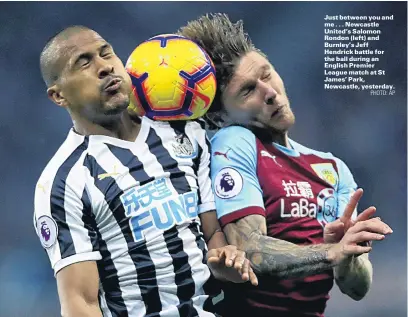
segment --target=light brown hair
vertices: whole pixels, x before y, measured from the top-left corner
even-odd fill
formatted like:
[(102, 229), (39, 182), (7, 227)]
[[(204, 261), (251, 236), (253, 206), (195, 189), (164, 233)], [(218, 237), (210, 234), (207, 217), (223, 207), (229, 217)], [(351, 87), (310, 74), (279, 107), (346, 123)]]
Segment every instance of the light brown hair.
[(194, 41), (204, 49), (213, 62), (216, 69), (217, 91), (215, 98), (209, 112), (209, 114), (218, 112), (222, 109), (222, 94), (233, 76), (235, 69), (241, 57), (252, 51), (255, 51), (263, 55), (261, 51), (254, 46), (248, 35), (244, 30), (242, 20), (233, 23), (226, 14), (219, 13), (203, 15), (195, 20), (189, 21), (186, 26), (181, 27), (178, 31), (178, 34)]

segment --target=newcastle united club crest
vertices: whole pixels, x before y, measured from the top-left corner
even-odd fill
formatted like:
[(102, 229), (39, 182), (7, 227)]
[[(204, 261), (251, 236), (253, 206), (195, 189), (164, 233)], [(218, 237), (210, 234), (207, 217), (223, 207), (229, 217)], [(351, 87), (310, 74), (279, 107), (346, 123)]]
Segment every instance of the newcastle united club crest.
[(175, 136), (175, 142), (172, 143), (173, 150), (176, 156), (182, 158), (192, 158), (196, 156), (196, 150), (194, 146), (189, 139), (185, 133), (182, 133)]

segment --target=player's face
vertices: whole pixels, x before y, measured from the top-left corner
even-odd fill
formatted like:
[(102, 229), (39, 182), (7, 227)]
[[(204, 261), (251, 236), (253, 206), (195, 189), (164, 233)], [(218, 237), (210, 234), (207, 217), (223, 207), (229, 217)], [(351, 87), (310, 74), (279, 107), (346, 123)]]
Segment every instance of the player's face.
[(223, 102), (229, 117), (238, 123), (247, 124), (251, 121), (257, 122), (257, 126), (282, 132), (286, 132), (294, 123), (294, 116), (289, 103), (282, 80), (268, 60), (257, 52), (251, 52), (242, 57), (230, 82), (223, 93)]
[(90, 30), (85, 30), (77, 33), (63, 42), (64, 48), (64, 53), (59, 60), (62, 65), (60, 78), (54, 88), (60, 94), (56, 96), (58, 105), (66, 107), (71, 111), (79, 114), (83, 117), (93, 122), (110, 118), (110, 116), (119, 114), (126, 109), (129, 103), (129, 96), (131, 89), (131, 81), (129, 76), (126, 71), (122, 62), (115, 54), (111, 46), (102, 38), (96, 33)]

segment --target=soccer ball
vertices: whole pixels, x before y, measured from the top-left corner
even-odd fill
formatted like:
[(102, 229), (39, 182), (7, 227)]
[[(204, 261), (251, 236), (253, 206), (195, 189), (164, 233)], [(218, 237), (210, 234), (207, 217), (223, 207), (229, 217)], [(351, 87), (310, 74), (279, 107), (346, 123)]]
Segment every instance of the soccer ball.
[(194, 42), (181, 36), (172, 34), (163, 34), (151, 38), (139, 45), (129, 57), (125, 67), (132, 80), (132, 88), (131, 101), (128, 110), (140, 116), (146, 116), (154, 120), (164, 121), (179, 120), (191, 120), (203, 116), (208, 110), (214, 98), (216, 90), (215, 68), (210, 58), (204, 50)]

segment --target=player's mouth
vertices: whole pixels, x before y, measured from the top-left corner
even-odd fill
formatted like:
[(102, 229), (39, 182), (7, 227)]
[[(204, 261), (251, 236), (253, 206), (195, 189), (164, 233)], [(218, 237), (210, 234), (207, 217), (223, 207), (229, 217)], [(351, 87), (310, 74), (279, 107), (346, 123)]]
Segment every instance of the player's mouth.
[(122, 84), (122, 79), (118, 77), (115, 77), (115, 78), (108, 80), (108, 81), (104, 86), (103, 90), (106, 92), (111, 93), (113, 93), (120, 89), (120, 88)]
[(284, 107), (283, 105), (279, 105), (276, 110), (272, 113), (271, 118), (272, 118), (276, 117), (280, 112), (281, 114), (281, 112)]

